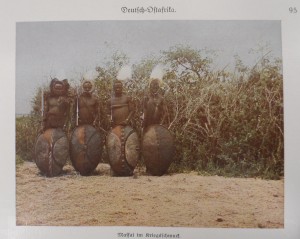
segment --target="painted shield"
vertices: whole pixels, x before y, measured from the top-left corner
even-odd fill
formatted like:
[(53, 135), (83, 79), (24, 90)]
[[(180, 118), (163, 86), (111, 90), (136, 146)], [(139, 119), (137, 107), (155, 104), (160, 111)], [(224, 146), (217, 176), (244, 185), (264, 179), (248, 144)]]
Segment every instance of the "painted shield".
[(47, 129), (44, 133), (38, 136), (35, 147), (35, 162), (40, 171), (47, 176), (51, 177), (59, 175), (62, 171), (62, 169), (66, 162), (69, 156), (69, 144), (66, 135), (61, 128), (50, 128), (52, 129)]
[(152, 125), (147, 127), (144, 133), (142, 143), (142, 154), (147, 170), (151, 175), (160, 176), (167, 172), (168, 169), (173, 160), (175, 149), (174, 141), (172, 136), (169, 130), (165, 127), (161, 125)]
[(88, 175), (92, 173), (95, 169), (99, 163), (101, 159), (103, 148), (103, 136), (95, 128), (90, 125), (83, 125), (78, 127), (74, 130), (71, 138), (70, 149), (70, 158), (75, 169), (82, 175)]
[(106, 141), (107, 145), (107, 150), (109, 158), (109, 162), (113, 171), (115, 175), (120, 176), (128, 176), (132, 175), (135, 168), (139, 159), (140, 151), (140, 144), (138, 136), (136, 132), (129, 126), (115, 126), (108, 135)]

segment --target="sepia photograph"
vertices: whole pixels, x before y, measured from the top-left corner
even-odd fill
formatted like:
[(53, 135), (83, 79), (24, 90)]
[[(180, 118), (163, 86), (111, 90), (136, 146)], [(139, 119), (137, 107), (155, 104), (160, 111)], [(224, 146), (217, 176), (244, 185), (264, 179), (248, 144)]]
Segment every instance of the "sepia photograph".
[(140, 226), (163, 227), (226, 228), (284, 228), (284, 136), (282, 46), (280, 21), (246, 21), (234, 20), (220, 21), (188, 20), (150, 21), (87, 21), (17, 22), (16, 30), (16, 226)]

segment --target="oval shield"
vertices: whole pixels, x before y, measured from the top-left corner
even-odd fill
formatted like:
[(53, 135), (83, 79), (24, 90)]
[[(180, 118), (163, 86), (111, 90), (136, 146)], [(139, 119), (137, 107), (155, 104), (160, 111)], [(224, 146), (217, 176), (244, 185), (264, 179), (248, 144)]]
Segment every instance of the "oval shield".
[(102, 134), (95, 129), (95, 128), (90, 125), (83, 125), (78, 127), (74, 130), (71, 138), (70, 149), (70, 158), (75, 169), (77, 171), (82, 175), (88, 175), (92, 173), (95, 169), (99, 163), (101, 159), (103, 148), (103, 138)]
[(128, 176), (132, 175), (138, 161), (140, 153), (140, 144), (137, 133), (129, 126), (115, 126), (107, 136), (107, 150), (110, 164), (113, 171), (117, 176)]
[(62, 169), (66, 162), (69, 155), (69, 147), (68, 140), (65, 134), (61, 128), (50, 128), (52, 129), (47, 129), (44, 133), (38, 136), (35, 147), (35, 162), (40, 171), (47, 176), (51, 177), (59, 175), (62, 171)]
[(142, 154), (148, 173), (155, 176), (160, 176), (167, 172), (168, 169), (173, 160), (175, 150), (174, 141), (172, 136), (169, 130), (165, 127), (161, 125), (152, 125), (148, 127), (144, 133), (142, 143)]

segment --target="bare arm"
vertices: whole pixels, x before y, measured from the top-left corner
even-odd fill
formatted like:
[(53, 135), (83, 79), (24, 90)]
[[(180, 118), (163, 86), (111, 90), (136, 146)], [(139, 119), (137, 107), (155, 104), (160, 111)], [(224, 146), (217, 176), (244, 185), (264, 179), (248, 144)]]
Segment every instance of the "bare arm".
[(95, 126), (98, 126), (99, 125), (100, 113), (100, 108), (99, 108), (100, 106), (98, 98), (96, 96), (94, 97), (95, 99), (95, 107), (94, 105), (95, 109), (95, 118), (93, 122), (94, 127)]
[(161, 124), (163, 124), (165, 120), (165, 118), (166, 118), (168, 113), (165, 101), (166, 100), (162, 99), (162, 117), (160, 123)]
[(111, 99), (108, 99), (106, 103), (106, 111), (107, 119), (109, 120), (110, 124), (111, 127), (113, 123), (112, 116), (112, 112), (111, 103)]

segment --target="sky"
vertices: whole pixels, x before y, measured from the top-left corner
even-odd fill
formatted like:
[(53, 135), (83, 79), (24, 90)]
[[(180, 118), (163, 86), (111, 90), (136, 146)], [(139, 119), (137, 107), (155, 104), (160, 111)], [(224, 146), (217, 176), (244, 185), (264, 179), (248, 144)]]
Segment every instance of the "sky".
[(208, 48), (216, 51), (218, 55), (215, 61), (216, 68), (222, 68), (234, 62), (234, 55), (238, 54), (247, 66), (254, 66), (258, 55), (250, 54), (249, 50), (260, 44), (268, 44), (272, 51), (272, 56), (282, 58), (281, 21), (242, 21), (238, 20), (228, 21), (176, 21), (146, 21), (142, 21), (88, 21), (42, 22), (18, 22), (16, 29), (16, 114), (28, 114), (31, 109), (31, 101), (36, 90), (40, 86), (49, 85), (52, 76), (61, 79), (66, 78), (74, 82), (79, 82), (82, 75), (93, 70), (107, 59), (117, 50), (126, 54), (130, 60), (130, 64), (138, 63), (142, 59), (150, 55), (159, 55), (160, 51), (167, 50), (171, 47), (179, 44), (188, 45), (196, 49)]

